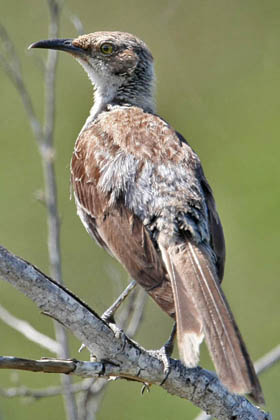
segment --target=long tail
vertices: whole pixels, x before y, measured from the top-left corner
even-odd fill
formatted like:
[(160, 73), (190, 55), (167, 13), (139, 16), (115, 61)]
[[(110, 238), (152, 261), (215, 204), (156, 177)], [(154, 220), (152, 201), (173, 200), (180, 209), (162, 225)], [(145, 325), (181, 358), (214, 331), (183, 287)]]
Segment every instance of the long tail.
[(218, 282), (215, 269), (206, 251), (190, 242), (168, 247), (160, 246), (162, 255), (171, 280), (175, 304), (177, 325), (178, 345), (181, 358), (188, 367), (197, 365), (199, 356), (199, 346), (204, 336), (213, 361), (219, 377), (226, 387), (232, 392), (240, 394), (250, 394), (257, 403), (264, 404), (264, 400), (261, 388), (252, 363), (232, 313)]

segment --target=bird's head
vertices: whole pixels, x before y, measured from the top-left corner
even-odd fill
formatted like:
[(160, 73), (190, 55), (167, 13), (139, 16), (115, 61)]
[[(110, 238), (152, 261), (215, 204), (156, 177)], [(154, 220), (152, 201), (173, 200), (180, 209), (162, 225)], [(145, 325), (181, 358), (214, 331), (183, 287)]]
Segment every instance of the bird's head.
[(95, 101), (106, 103), (130, 104), (139, 106), (149, 111), (153, 111), (153, 89), (154, 79), (153, 58), (148, 48), (143, 41), (130, 34), (121, 32), (97, 32), (80, 36), (75, 39), (59, 39), (45, 40), (33, 43), (29, 48), (42, 48), (53, 49), (67, 52), (76, 58), (86, 71), (96, 90), (96, 96)]

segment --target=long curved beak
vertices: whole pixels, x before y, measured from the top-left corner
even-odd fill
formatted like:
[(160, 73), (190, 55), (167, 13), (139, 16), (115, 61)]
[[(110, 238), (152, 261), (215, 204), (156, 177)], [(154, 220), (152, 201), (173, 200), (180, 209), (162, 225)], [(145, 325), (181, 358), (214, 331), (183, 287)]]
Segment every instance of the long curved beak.
[(73, 45), (73, 39), (52, 39), (48, 40), (43, 40), (36, 42), (32, 43), (28, 48), (28, 49), (35, 48), (39, 48), (52, 49), (61, 51), (65, 51), (74, 55), (83, 55), (87, 52), (84, 49), (77, 47)]

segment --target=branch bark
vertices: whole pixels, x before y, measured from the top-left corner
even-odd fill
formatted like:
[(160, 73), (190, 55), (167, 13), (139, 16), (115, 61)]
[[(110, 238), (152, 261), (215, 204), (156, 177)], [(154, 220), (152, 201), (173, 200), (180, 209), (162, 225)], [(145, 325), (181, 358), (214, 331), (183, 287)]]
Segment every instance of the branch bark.
[[(270, 415), (260, 410), (243, 397), (229, 393), (221, 384), (215, 374), (200, 368), (187, 369), (179, 361), (171, 360), (171, 367), (169, 375), (165, 381), (165, 374), (161, 360), (144, 349), (126, 336), (119, 330), (114, 331), (90, 308), (83, 302), (69, 291), (44, 274), (31, 264), (15, 256), (4, 248), (0, 246), (0, 274), (3, 279), (11, 284), (35, 302), (40, 309), (44, 313), (56, 319), (73, 333), (80, 341), (84, 343), (91, 353), (95, 355), (96, 362), (62, 361), (51, 361), (53, 366), (67, 366), (71, 374), (88, 377), (119, 377), (138, 381), (149, 385), (153, 384), (160, 385), (168, 392), (188, 400), (203, 410), (221, 420), (228, 420), (234, 418), (240, 420), (266, 420), (271, 419)], [(46, 361), (36, 361), (37, 366), (46, 366)]]
[[(280, 345), (277, 345), (277, 346), (258, 360), (254, 363), (254, 366), (257, 374), (259, 374), (265, 371), (271, 367), (280, 360)], [(213, 418), (213, 417), (205, 413), (201, 413), (193, 420), (209, 420)]]

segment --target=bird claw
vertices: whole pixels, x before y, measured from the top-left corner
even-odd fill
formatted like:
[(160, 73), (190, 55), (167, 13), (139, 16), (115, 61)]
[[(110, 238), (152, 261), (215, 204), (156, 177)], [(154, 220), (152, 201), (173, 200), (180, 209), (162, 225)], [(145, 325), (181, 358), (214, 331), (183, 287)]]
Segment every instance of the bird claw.
[(150, 392), (150, 384), (145, 382), (144, 382), (142, 387), (141, 390), (141, 395), (143, 395), (145, 391)]
[(109, 326), (112, 330), (116, 338), (122, 341), (122, 348), (121, 352), (124, 349), (126, 342), (127, 337), (126, 336), (123, 330), (118, 327), (115, 323), (110, 323)]
[(172, 354), (174, 345), (174, 340), (176, 333), (176, 323), (175, 323), (172, 329), (171, 335), (170, 336), (167, 342), (158, 350), (153, 350), (149, 352), (152, 355), (156, 357), (162, 361), (164, 368), (165, 377), (164, 378), (160, 385), (161, 386), (165, 383), (170, 373), (171, 368), (170, 363), (170, 358)]
[(110, 325), (111, 323), (114, 324), (115, 322), (114, 318), (114, 314), (108, 310), (101, 316), (101, 319), (106, 323)]
[(82, 343), (79, 349), (78, 350), (79, 353), (83, 351), (86, 347), (86, 345)]
[(149, 354), (158, 359), (163, 363), (163, 371), (165, 375), (165, 376), (161, 383), (160, 382), (160, 386), (164, 384), (168, 377), (170, 373), (171, 368), (170, 363), (170, 358), (172, 351), (170, 353), (170, 350), (169, 343), (167, 343), (158, 350), (153, 350), (149, 351)]

